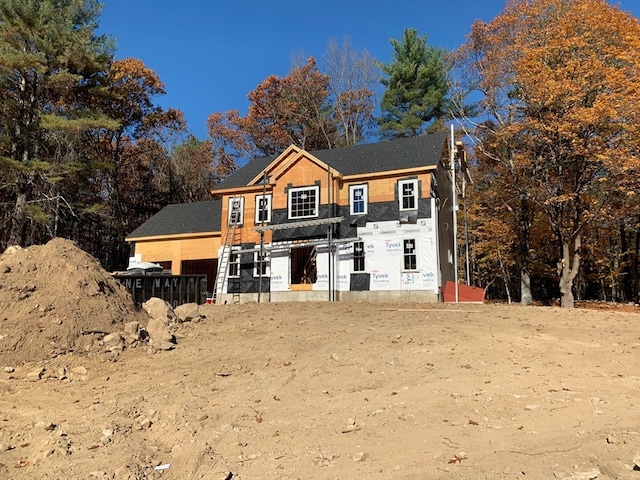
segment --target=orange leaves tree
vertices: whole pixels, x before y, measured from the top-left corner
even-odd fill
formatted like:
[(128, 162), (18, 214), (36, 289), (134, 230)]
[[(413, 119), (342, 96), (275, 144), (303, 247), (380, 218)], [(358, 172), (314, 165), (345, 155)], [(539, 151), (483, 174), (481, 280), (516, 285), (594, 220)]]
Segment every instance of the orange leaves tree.
[(330, 120), (330, 107), (328, 103), (328, 76), (318, 70), (315, 59), (311, 58), (305, 66), (293, 69), (288, 76), (281, 78), (275, 75), (270, 76), (247, 95), (250, 102), (248, 114), (242, 118), (237, 111), (213, 114), (208, 118), (208, 132), (219, 154), (236, 159), (275, 155), (293, 144), (309, 150), (323, 149), (331, 147), (336, 136), (335, 124)]
[[(182, 113), (174, 109), (164, 109), (154, 103), (157, 97), (165, 94), (164, 86), (155, 72), (148, 68), (140, 59), (129, 58), (115, 61), (103, 73), (97, 88), (105, 93), (91, 97), (90, 101), (95, 109), (101, 111), (116, 122), (115, 126), (90, 130), (86, 134), (86, 147), (89, 156), (103, 167), (90, 185), (92, 197), (84, 199), (88, 206), (86, 211), (93, 221), (84, 223), (82, 231), (88, 237), (95, 237), (96, 233), (109, 240), (100, 247), (106, 251), (92, 252), (99, 257), (127, 257), (120, 250), (127, 248), (123, 241), (128, 233), (170, 201), (169, 182), (171, 165), (169, 153), (165, 145), (185, 129)], [(99, 232), (91, 231), (99, 227)]]
[[(362, 140), (367, 123), (371, 121), (373, 94), (360, 84), (352, 91), (318, 69), (315, 59), (311, 56), (305, 65), (294, 68), (284, 78), (272, 74), (247, 95), (250, 103), (247, 115), (243, 117), (236, 111), (211, 114), (208, 120), (208, 130), (216, 162), (229, 168), (240, 159), (250, 159), (254, 157), (276, 155), (292, 144), (308, 150), (317, 150), (357, 143)], [(339, 70), (339, 65), (333, 64)]]
[[(573, 285), (581, 265), (583, 235), (588, 225), (599, 218), (599, 212), (607, 203), (621, 172), (637, 168), (640, 109), (637, 80), (640, 76), (640, 26), (637, 20), (603, 0), (510, 0), (501, 14), (489, 23), (476, 22), (463, 49), (471, 85), (482, 93), (481, 112), (492, 117), (492, 145), (487, 150), (500, 160), (496, 164), (511, 180), (520, 197), (544, 212), (556, 242), (558, 285), (562, 307), (574, 306)], [(501, 146), (500, 155), (496, 155), (495, 143)], [(482, 130), (486, 124), (478, 124), (476, 130)], [(480, 135), (480, 148), (486, 147)]]

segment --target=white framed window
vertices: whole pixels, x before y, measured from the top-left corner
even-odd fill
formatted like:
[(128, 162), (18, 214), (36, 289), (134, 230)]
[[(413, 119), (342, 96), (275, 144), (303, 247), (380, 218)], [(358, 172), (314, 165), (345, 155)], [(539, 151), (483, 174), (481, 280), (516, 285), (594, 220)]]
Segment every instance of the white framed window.
[(418, 179), (413, 179), (411, 180), (398, 180), (398, 191), (399, 209), (400, 211), (413, 210), (417, 210), (418, 206)]
[(291, 188), (288, 192), (288, 214), (290, 219), (311, 218), (318, 217), (319, 201), (319, 186), (312, 186), (310, 187)]
[(239, 225), (243, 224), (244, 198), (245, 197), (233, 197), (229, 198), (228, 207), (228, 225)]
[(349, 187), (350, 209), (350, 214), (353, 215), (367, 214), (368, 198), (368, 185), (363, 184), (361, 185), (352, 185)]
[(272, 194), (267, 194), (265, 195), (256, 195), (255, 218), (255, 224), (258, 225), (264, 223), (271, 223), (271, 216)]
[(403, 249), (404, 271), (412, 271), (417, 269), (417, 256), (416, 239), (403, 239)]
[(254, 277), (270, 277), (270, 264), (268, 252), (265, 251), (261, 253), (258, 249), (254, 254)]
[(360, 241), (356, 241), (353, 245), (353, 272), (365, 272), (365, 257), (364, 242)]
[(229, 254), (231, 256), (229, 257), (228, 270), (228, 278), (238, 278), (240, 275), (240, 261), (241, 257), (240, 253), (231, 251)]

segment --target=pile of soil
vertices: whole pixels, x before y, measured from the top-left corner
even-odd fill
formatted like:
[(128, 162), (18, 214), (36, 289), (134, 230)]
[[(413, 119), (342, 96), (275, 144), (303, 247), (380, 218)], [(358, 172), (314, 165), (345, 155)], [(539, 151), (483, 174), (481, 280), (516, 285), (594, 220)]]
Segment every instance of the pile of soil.
[(103, 269), (97, 260), (66, 239), (56, 238), (46, 244), (26, 248), (10, 247), (0, 256), (0, 366), (13, 365), (43, 360), (67, 353), (89, 353), (96, 338), (95, 334), (101, 335), (122, 329), (123, 323), (134, 321), (146, 324), (148, 318), (145, 312), (136, 306), (128, 292), (107, 272)]

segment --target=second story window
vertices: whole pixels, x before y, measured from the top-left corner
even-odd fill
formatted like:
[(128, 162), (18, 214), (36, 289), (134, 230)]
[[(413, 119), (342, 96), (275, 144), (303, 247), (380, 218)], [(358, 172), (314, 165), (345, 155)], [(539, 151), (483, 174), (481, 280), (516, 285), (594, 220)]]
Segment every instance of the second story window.
[(290, 219), (311, 218), (318, 217), (319, 197), (319, 186), (311, 186), (313, 187), (291, 188), (288, 192), (288, 214)]
[(398, 181), (398, 191), (399, 207), (400, 211), (413, 210), (417, 210), (418, 206), (418, 181), (416, 178), (411, 180), (404, 180)]
[(228, 210), (228, 225), (241, 225), (243, 222), (244, 197), (233, 197), (229, 199)]
[(362, 185), (353, 185), (349, 187), (350, 197), (350, 214), (354, 215), (367, 214), (367, 205), (368, 189), (366, 184)]
[(271, 223), (271, 210), (272, 196), (269, 194), (265, 195), (260, 195), (256, 196), (255, 220), (255, 224), (258, 225), (262, 223)]

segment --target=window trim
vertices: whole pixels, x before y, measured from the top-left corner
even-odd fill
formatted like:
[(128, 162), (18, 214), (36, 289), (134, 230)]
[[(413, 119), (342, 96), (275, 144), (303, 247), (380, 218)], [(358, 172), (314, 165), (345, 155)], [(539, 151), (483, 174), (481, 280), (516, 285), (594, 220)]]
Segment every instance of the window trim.
[[(366, 272), (366, 255), (364, 245), (364, 241), (355, 241), (353, 244), (353, 264), (352, 262), (353, 273), (361, 273)], [(361, 248), (360, 255), (357, 254), (358, 250), (357, 249), (358, 244)], [(358, 263), (361, 262), (361, 267), (363, 268), (358, 268)]]
[[(244, 217), (244, 196), (238, 197), (230, 197), (228, 201), (228, 213), (227, 218), (228, 222), (228, 226), (239, 225), (243, 225)], [(240, 201), (238, 221), (232, 222), (231, 216), (232, 212), (232, 202), (236, 199)]]
[[(413, 211), (418, 210), (419, 192), (419, 186), (418, 179), (408, 179), (406, 180), (398, 180), (397, 187), (398, 185), (398, 203), (400, 211)], [(403, 190), (403, 185), (413, 184), (413, 194), (411, 197), (407, 196), (406, 198), (413, 198), (414, 208), (407, 208), (403, 207), (405, 198)]]
[[(417, 271), (417, 240), (414, 238), (402, 239), (403, 245), (403, 272), (413, 272)], [(407, 250), (408, 242), (412, 242), (414, 244), (410, 246), (411, 250)], [(414, 262), (408, 264), (407, 260), (411, 261), (411, 257)], [(410, 267), (413, 265), (413, 268)]]
[[(289, 219), (294, 219), (317, 218), (319, 217), (320, 195), (319, 185), (314, 185), (310, 186), (290, 188), (287, 193), (288, 198), (287, 203), (288, 209), (287, 213)], [(293, 198), (292, 194), (296, 192), (300, 192), (302, 191), (314, 191), (315, 197), (315, 213), (310, 215), (292, 216), (292, 202)]]
[[(349, 185), (349, 199), (350, 215), (364, 215), (368, 213), (368, 184), (359, 184), (355, 185)], [(362, 202), (363, 206), (363, 212), (355, 212), (356, 201), (354, 197), (355, 193), (357, 189), (362, 189), (362, 193), (363, 199), (357, 201)]]
[(260, 249), (256, 249), (254, 253), (254, 260), (253, 275), (256, 279), (261, 276), (258, 270), (258, 266), (261, 264), (265, 265), (264, 273), (262, 273), (262, 277), (270, 277), (270, 257), (268, 252), (266, 251), (263, 252), (263, 258), (262, 262), (259, 261)]
[(263, 222), (259, 217), (261, 211), (259, 207), (261, 199), (265, 199), (267, 207), (263, 210), (266, 212), (266, 220), (265, 218), (264, 223), (271, 223), (272, 219), (272, 194), (267, 194), (263, 195), (261, 194), (255, 196), (255, 217), (254, 219), (255, 225), (261, 225)]

